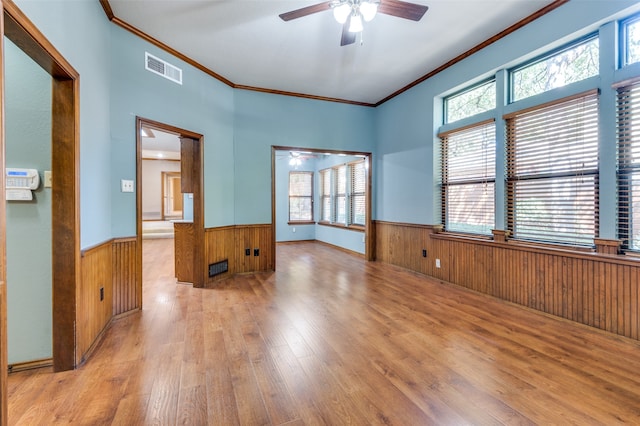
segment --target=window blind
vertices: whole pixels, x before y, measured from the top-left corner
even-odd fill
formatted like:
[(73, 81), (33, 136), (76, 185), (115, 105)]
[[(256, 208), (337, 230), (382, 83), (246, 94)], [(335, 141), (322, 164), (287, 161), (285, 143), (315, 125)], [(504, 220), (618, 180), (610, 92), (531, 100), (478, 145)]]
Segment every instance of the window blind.
[(640, 81), (618, 88), (617, 103), (617, 129), (618, 151), (618, 236), (622, 241), (622, 249), (634, 251), (640, 251)]
[(295, 172), (291, 171), (289, 175), (289, 221), (313, 221), (313, 172)]
[(325, 169), (320, 171), (321, 181), (321, 221), (330, 222), (332, 218), (331, 215), (331, 169)]
[(543, 105), (506, 116), (507, 122), (507, 216), (508, 226), (514, 238), (575, 245), (592, 245), (598, 229), (598, 92), (594, 90), (580, 95)]
[(335, 189), (334, 187), (335, 201), (334, 205), (335, 213), (334, 222), (342, 224), (346, 224), (346, 195), (347, 173), (347, 167), (345, 164), (335, 168)]
[(366, 173), (364, 160), (352, 163), (351, 162), (350, 169), (351, 174), (350, 209), (350, 224), (365, 226), (366, 212)]
[(451, 231), (484, 234), (491, 234), (495, 221), (495, 153), (496, 149), (495, 136), (495, 122), (492, 120), (439, 135), (442, 141), (442, 173), (443, 177), (442, 188), (442, 215), (446, 231)]

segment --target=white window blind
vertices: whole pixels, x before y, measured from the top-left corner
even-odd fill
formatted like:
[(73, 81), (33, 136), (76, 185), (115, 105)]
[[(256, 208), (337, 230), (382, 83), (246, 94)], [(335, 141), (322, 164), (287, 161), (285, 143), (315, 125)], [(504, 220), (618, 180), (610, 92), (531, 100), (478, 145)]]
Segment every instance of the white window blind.
[(493, 120), (441, 134), (442, 146), (442, 198), (443, 218), (445, 229), (449, 231), (482, 234), (491, 234), (495, 221), (495, 153), (496, 149), (495, 134), (495, 122)]
[(508, 227), (514, 238), (556, 243), (592, 246), (598, 229), (598, 94), (596, 90), (512, 114), (507, 116), (507, 213)]
[(321, 186), (321, 221), (328, 222), (332, 221), (331, 196), (331, 169), (320, 170)]
[(617, 109), (618, 169), (618, 236), (622, 241), (622, 248), (627, 250), (640, 251), (640, 81), (633, 84), (618, 88)]
[(356, 162), (350, 164), (351, 179), (350, 204), (350, 224), (365, 226), (366, 214), (366, 176), (365, 163), (364, 160)]
[(346, 224), (346, 219), (347, 215), (346, 208), (346, 195), (347, 173), (347, 165), (342, 165), (334, 169), (335, 175), (334, 202), (335, 214), (333, 222), (342, 224)]
[(304, 172), (292, 171), (289, 175), (289, 222), (302, 221), (306, 222), (313, 221), (313, 172)]

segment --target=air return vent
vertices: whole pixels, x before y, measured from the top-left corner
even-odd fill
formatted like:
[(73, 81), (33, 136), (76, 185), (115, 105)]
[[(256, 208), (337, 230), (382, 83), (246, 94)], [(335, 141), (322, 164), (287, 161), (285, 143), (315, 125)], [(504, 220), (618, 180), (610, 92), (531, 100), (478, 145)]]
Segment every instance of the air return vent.
[(157, 74), (177, 83), (182, 85), (182, 70), (152, 55), (145, 51), (145, 66), (147, 70)]

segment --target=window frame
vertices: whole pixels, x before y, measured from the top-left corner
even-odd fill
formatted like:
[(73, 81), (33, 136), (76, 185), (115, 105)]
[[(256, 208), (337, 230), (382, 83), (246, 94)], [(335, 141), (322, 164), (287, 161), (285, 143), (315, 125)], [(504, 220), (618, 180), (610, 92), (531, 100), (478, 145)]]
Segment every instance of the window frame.
[(636, 14), (619, 21), (619, 50), (620, 48), (619, 57), (619, 68), (623, 68), (627, 66), (640, 63), (640, 60), (632, 63), (629, 62), (628, 32), (628, 27), (629, 25), (637, 22), (640, 23), (640, 14)]
[[(443, 124), (449, 124), (453, 123), (473, 117), (487, 112), (495, 109), (498, 103), (497, 94), (497, 83), (495, 75), (490, 77), (472, 85), (466, 87), (462, 89), (444, 97), (443, 100), (442, 110), (443, 114)], [(489, 109), (452, 121), (448, 121), (448, 104), (451, 99), (464, 94), (470, 92), (483, 86), (494, 83), (494, 91), (495, 103), (494, 108)]]
[[(288, 224), (315, 224), (314, 216), (314, 200), (315, 196), (314, 191), (314, 177), (315, 173), (312, 171), (306, 171), (290, 170), (289, 173), (288, 199), (289, 201)], [(303, 219), (299, 220), (295, 219), (291, 219), (291, 203), (292, 199), (310, 199), (310, 219)], [(291, 176), (296, 175), (310, 175), (310, 195), (291, 195)]]
[[(542, 54), (507, 70), (508, 90), (508, 104), (519, 102), (523, 100), (549, 92), (549, 90), (519, 99), (515, 99), (514, 92), (515, 89), (514, 78), (515, 73), (552, 57), (595, 39), (599, 39), (599, 33), (596, 31), (579, 38)], [(560, 87), (565, 87), (585, 80), (583, 79)], [(597, 77), (600, 73), (599, 69), (598, 74), (589, 78)]]

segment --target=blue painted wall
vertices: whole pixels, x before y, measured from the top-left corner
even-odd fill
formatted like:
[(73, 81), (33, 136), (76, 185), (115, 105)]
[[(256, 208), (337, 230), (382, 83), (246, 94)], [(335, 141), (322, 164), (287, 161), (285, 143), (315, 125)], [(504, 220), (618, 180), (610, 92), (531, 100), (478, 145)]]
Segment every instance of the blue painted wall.
[(7, 219), (7, 253), (8, 356), (9, 364), (50, 358), (52, 354), (52, 291), (51, 188), (44, 188), (42, 182), (44, 170), (51, 170), (51, 106), (52, 100), (51, 77), (21, 50), (5, 38), (5, 109), (6, 167), (29, 168), (38, 170), (40, 177), (40, 187), (33, 194), (33, 201), (8, 201), (6, 205)]
[(370, 151), (375, 137), (373, 126), (375, 110), (371, 108), (241, 90), (236, 90), (235, 95), (235, 128), (234, 135), (235, 157), (235, 224), (250, 224), (271, 223), (271, 146), (281, 146), (352, 151)]
[[(315, 173), (316, 169), (315, 162), (315, 158), (303, 158), (300, 166), (296, 167), (289, 164), (290, 159), (290, 155), (289, 151), (275, 151), (275, 191), (276, 213), (276, 242), (289, 241), (294, 241), (315, 240), (315, 225), (288, 224), (289, 214), (289, 200), (288, 196), (289, 184), (289, 175), (290, 171), (306, 171)], [(314, 212), (314, 220), (317, 221), (318, 217), (316, 212)], [(318, 177), (314, 175), (314, 184)], [(314, 188), (314, 195), (318, 194)]]
[[(111, 26), (111, 153), (112, 175), (110, 189), (113, 202), (111, 233), (113, 237), (133, 236), (136, 232), (136, 201), (134, 193), (121, 193), (119, 183), (121, 179), (136, 179), (136, 153), (135, 124), (136, 116), (157, 121), (204, 135), (204, 177), (205, 227), (212, 227), (234, 224), (234, 151), (233, 136), (234, 114), (233, 89), (124, 30), (116, 26)], [(145, 51), (178, 67), (183, 70), (183, 85), (178, 84), (146, 70), (144, 66)]]
[[(508, 105), (500, 105), (493, 111), (471, 119), (466, 122), (492, 117), (496, 118), (499, 140), (504, 138), (502, 114), (596, 87), (601, 90), (601, 200), (600, 237), (615, 238), (615, 150), (615, 113), (613, 83), (640, 73), (637, 66), (614, 71), (616, 53), (615, 38), (616, 26), (614, 20), (628, 16), (640, 8), (636, 1), (602, 1), (574, 0), (535, 21), (380, 106), (376, 110), (376, 148), (375, 165), (376, 193), (374, 218), (379, 220), (426, 224), (441, 224), (440, 209), (439, 170), (440, 166), (438, 132), (452, 127), (442, 125), (442, 97), (494, 75), (499, 85), (499, 99), (505, 99), (506, 70), (548, 51), (596, 31), (600, 31), (601, 53), (601, 76)], [(497, 167), (497, 200), (504, 200), (503, 167)], [(496, 210), (497, 215), (496, 226), (499, 230), (504, 228), (504, 207), (499, 203)], [(499, 148), (503, 142), (498, 140)]]
[(111, 165), (110, 161), (111, 149), (109, 110), (110, 88), (110, 29), (113, 25), (109, 23), (99, 2), (92, 0), (77, 0), (73, 1), (55, 0), (17, 0), (16, 4), (28, 17), (71, 65), (80, 73), (80, 185), (81, 247), (88, 247), (102, 242), (111, 238)]

